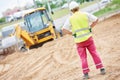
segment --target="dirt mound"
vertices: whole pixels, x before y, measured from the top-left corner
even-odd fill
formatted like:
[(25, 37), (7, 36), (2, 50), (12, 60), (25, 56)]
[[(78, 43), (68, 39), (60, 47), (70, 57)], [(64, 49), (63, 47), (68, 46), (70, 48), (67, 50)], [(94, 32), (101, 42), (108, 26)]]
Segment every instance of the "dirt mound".
[[(10, 69), (4, 73), (0, 74), (0, 80), (81, 80), (82, 74), (81, 65), (79, 57), (76, 51), (76, 47), (75, 45), (72, 37), (68, 35), (65, 36), (60, 38), (54, 41), (49, 42), (43, 45), (42, 47), (31, 50), (29, 52), (21, 53), (15, 53), (8, 56), (3, 60), (1, 60), (1, 65), (4, 64), (8, 63), (11, 64), (12, 68), (11, 66)], [(88, 56), (89, 66), (91, 70), (90, 75), (92, 80), (119, 80), (120, 78), (120, 64), (119, 66), (120, 60), (120, 14), (118, 14), (99, 23), (93, 30), (93, 36), (95, 40), (97, 48), (97, 49), (99, 52), (105, 66), (107, 72), (104, 76), (99, 74), (99, 70), (96, 70), (93, 61), (89, 55), (88, 53)]]

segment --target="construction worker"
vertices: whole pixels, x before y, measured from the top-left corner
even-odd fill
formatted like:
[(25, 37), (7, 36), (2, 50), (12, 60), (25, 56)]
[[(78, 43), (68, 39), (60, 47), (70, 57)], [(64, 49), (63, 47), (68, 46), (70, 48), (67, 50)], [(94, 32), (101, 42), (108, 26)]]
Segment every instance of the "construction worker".
[[(64, 34), (72, 34), (74, 37), (75, 42), (77, 46), (77, 50), (81, 59), (82, 64), (82, 68), (84, 76), (83, 75), (83, 80), (85, 79), (89, 79), (89, 75), (88, 72), (90, 71), (88, 66), (87, 57), (87, 55), (86, 50), (87, 48), (90, 53), (93, 59), (97, 69), (100, 69), (101, 74), (105, 74), (105, 68), (104, 68), (101, 60), (96, 50), (96, 49), (92, 36), (91, 32), (91, 28), (92, 28), (97, 24), (98, 20), (99, 19), (95, 16), (91, 14), (85, 12), (81, 12), (79, 9), (79, 4), (74, 1), (72, 1), (71, 3), (70, 1), (69, 8), (72, 13), (72, 15), (67, 19), (62, 28), (63, 35)], [(92, 24), (89, 23), (92, 22)]]

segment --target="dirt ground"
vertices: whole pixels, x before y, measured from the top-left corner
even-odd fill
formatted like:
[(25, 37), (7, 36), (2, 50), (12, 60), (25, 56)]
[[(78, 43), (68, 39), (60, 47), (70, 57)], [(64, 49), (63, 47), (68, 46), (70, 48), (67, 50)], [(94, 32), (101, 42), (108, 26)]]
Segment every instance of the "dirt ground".
[[(2, 67), (1, 69), (0, 67), (1, 72), (0, 73), (0, 80), (80, 80), (82, 79), (82, 75), (81, 64), (80, 59), (77, 53), (75, 44), (74, 43), (73, 38), (69, 35), (67, 35), (63, 37), (54, 41), (49, 42), (44, 44), (43, 46), (36, 49), (33, 49), (28, 52), (22, 53), (17, 53), (11, 54), (5, 57), (5, 58), (1, 56), (2, 59), (1, 59), (0, 63)], [(102, 59), (106, 69), (106, 75), (101, 75), (99, 74), (99, 70), (96, 69), (92, 59), (88, 52), (88, 55), (89, 67), (91, 71), (90, 72), (90, 79), (88, 80), (120, 80), (120, 14), (113, 16), (103, 21), (98, 23), (97, 25), (93, 30), (93, 35), (97, 48), (98, 51)], [(6, 66), (7, 64), (7, 68)]]

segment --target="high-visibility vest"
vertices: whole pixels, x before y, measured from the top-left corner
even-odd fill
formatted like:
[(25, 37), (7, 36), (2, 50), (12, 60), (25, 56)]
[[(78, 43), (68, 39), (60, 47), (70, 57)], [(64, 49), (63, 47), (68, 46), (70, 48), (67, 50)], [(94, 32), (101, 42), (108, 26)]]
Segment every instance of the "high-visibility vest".
[(70, 22), (72, 26), (71, 28), (72, 30), (72, 34), (73, 32), (75, 42), (78, 43), (85, 41), (92, 36), (89, 25), (89, 21), (87, 15), (83, 13), (79, 12), (77, 12), (73, 14), (70, 18)]

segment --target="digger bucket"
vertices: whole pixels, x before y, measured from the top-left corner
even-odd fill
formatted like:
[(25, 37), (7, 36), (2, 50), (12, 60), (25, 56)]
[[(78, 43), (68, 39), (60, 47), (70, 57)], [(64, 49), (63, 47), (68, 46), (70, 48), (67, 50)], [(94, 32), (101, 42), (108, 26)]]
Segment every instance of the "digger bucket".
[(14, 49), (17, 47), (15, 47), (17, 43), (16, 37), (14, 36), (10, 36), (12, 37), (7, 37), (3, 39), (2, 40), (1, 45), (2, 43), (1, 47), (1, 51), (3, 51), (0, 53), (4, 54), (8, 53), (6, 54), (10, 53), (18, 49), (18, 46), (17, 49)]

